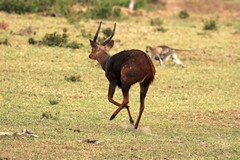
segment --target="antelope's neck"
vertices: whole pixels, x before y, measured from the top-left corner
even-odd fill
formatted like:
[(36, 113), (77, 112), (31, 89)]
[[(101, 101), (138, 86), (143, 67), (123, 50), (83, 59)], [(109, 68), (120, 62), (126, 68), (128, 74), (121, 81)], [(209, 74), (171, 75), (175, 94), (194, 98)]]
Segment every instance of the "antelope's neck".
[(97, 60), (101, 66), (104, 71), (105, 71), (106, 66), (107, 62), (111, 56), (107, 53), (106, 53), (99, 55), (99, 57), (97, 59)]

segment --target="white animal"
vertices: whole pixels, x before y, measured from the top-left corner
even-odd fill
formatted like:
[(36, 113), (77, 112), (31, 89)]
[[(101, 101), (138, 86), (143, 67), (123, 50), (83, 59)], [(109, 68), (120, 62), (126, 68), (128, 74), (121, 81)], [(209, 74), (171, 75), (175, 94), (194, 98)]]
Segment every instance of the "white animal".
[(182, 52), (190, 52), (192, 51), (188, 50), (175, 49), (165, 45), (161, 45), (156, 47), (147, 46), (146, 48), (146, 52), (151, 54), (151, 58), (159, 61), (160, 65), (160, 66), (164, 66), (166, 65), (168, 60), (170, 59), (168, 58), (172, 58), (173, 62), (174, 62), (182, 67), (185, 67), (183, 63), (177, 56), (177, 54), (181, 53)]

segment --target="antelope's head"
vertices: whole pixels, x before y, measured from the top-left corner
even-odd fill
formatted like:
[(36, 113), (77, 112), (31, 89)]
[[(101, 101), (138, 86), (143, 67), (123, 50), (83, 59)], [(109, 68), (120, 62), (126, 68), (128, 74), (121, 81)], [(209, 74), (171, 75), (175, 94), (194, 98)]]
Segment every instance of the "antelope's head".
[(99, 57), (101, 57), (101, 55), (106, 54), (108, 53), (106, 52), (112, 48), (114, 44), (114, 40), (111, 40), (114, 35), (116, 26), (116, 22), (114, 25), (114, 28), (112, 34), (107, 38), (106, 38), (102, 44), (98, 44), (96, 41), (98, 37), (98, 36), (101, 26), (102, 21), (101, 23), (100, 21), (99, 26), (93, 40), (90, 39), (90, 44), (92, 48), (92, 50), (89, 56), (90, 59), (94, 59), (95, 60)]

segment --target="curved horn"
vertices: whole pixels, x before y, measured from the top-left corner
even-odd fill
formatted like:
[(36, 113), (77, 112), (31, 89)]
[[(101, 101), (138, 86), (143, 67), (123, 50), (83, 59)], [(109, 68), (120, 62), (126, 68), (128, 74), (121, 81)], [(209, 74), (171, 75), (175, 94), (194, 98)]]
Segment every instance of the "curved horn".
[(115, 33), (116, 24), (115, 22), (114, 27), (111, 37), (110, 35), (102, 44), (103, 45), (105, 45), (111, 40)]
[(100, 21), (98, 29), (94, 37), (93, 41), (96, 42), (96, 41), (98, 37), (99, 32), (101, 27), (101, 23), (103, 22)]

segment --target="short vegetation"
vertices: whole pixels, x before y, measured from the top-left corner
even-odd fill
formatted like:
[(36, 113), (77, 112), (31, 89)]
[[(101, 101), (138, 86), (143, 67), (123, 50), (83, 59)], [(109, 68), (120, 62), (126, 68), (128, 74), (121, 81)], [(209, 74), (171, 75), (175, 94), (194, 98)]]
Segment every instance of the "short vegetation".
[(188, 14), (187, 10), (183, 10), (179, 12), (178, 17), (181, 19), (186, 19), (190, 17), (189, 12)]
[(56, 32), (48, 34), (44, 34), (46, 35), (42, 38), (43, 39), (38, 41), (31, 37), (28, 41), (29, 44), (34, 45), (38, 44), (39, 45), (43, 45), (51, 47), (62, 47), (67, 48), (78, 49), (83, 46), (83, 44), (75, 42), (76, 41), (70, 41), (69, 43), (69, 36), (66, 29), (63, 29), (63, 33), (61, 34), (59, 34)]
[(163, 33), (168, 31), (169, 30), (162, 25), (164, 25), (164, 21), (160, 18), (155, 18), (150, 20), (150, 25), (154, 27), (155, 28), (154, 31), (159, 32), (163, 32)]
[(215, 20), (206, 20), (205, 22), (204, 20), (204, 25), (203, 29), (206, 30), (217, 30), (217, 24)]
[[(127, 7), (130, 0), (119, 0), (115, 1), (103, 0), (50, 0), (0, 0), (0, 11), (5, 11), (9, 13), (25, 14), (26, 13), (43, 13), (50, 16), (63, 16), (67, 18), (70, 22), (74, 22), (83, 19), (105, 19), (120, 20), (123, 18), (120, 7)], [(156, 5), (148, 5), (158, 3), (158, 6), (166, 6), (166, 0), (138, 0), (135, 6), (135, 10), (143, 8), (149, 10), (154, 10)], [(86, 11), (77, 11), (72, 8), (75, 5), (84, 6), (88, 8)]]
[(8, 39), (6, 38), (4, 39), (0, 39), (0, 45), (10, 46), (11, 45)]

